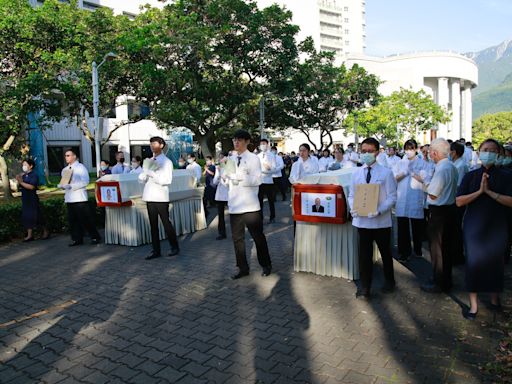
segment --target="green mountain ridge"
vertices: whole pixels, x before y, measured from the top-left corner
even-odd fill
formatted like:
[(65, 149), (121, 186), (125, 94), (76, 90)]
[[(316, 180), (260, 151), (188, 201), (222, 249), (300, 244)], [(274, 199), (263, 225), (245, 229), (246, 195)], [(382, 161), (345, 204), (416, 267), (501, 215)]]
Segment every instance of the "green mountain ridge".
[(477, 119), (484, 114), (512, 110), (512, 40), (506, 40), (500, 44), (477, 52), (464, 54), (476, 62), (479, 70), (479, 86), (473, 90), (473, 120)]

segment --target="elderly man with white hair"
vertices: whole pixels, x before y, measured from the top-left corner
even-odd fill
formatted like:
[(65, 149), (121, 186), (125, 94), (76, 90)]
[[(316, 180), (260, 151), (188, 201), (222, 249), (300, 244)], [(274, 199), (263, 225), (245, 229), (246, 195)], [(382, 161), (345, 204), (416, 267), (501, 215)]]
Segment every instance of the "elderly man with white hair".
[[(435, 162), (435, 170), (431, 181), (424, 186), (428, 196), (427, 201), (429, 208), (428, 235), (430, 243), (431, 260), (433, 269), (433, 277), (431, 281), (421, 286), (422, 290), (432, 293), (447, 292), (452, 288), (452, 254), (453, 230), (456, 224), (456, 210), (455, 201), (457, 189), (458, 173), (456, 167), (447, 159), (450, 152), (450, 144), (446, 139), (439, 138), (431, 141), (429, 154), (431, 159)], [(415, 175), (416, 180), (423, 182), (420, 177)]]

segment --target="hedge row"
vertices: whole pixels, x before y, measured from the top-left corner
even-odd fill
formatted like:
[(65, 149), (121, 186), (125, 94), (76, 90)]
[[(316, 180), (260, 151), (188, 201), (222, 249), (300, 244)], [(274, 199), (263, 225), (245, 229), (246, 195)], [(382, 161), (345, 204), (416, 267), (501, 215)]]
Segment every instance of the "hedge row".
[[(21, 207), (22, 209), (21, 198), (11, 202), (7, 202), (0, 204), (0, 242), (7, 242), (13, 239), (24, 237), (26, 234), (21, 222)], [(63, 200), (63, 196), (58, 196), (45, 199), (40, 201), (42, 212), (47, 223), (48, 229), (53, 233), (62, 233), (67, 231), (68, 227), (66, 206)], [(96, 206), (96, 202), (94, 197), (89, 197), (90, 208), (95, 210), (96, 223), (98, 227), (104, 227), (104, 209)]]

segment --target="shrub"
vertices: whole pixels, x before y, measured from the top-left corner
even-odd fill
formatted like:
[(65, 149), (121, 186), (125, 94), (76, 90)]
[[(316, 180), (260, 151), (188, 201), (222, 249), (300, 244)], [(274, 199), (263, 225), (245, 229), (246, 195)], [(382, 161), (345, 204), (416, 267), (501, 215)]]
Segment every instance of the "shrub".
[[(21, 238), (26, 234), (21, 222), (21, 210), (22, 206), (21, 199), (0, 204), (0, 242), (6, 242), (16, 238)], [(61, 233), (66, 232), (68, 228), (67, 211), (62, 195), (44, 199), (40, 201), (41, 209), (43, 215), (46, 221), (48, 229), (53, 233)], [(96, 223), (98, 227), (104, 227), (104, 209), (96, 206), (96, 202), (94, 197), (89, 197), (89, 202), (91, 205), (91, 209), (95, 208), (95, 213)]]

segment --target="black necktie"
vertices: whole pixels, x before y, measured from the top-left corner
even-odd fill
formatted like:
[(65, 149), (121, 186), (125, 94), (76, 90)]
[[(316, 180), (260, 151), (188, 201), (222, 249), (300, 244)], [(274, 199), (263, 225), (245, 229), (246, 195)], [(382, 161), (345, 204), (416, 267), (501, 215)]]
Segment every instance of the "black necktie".
[(371, 177), (371, 167), (366, 168), (368, 169), (367, 175), (366, 178), (366, 182), (369, 183), (370, 183)]
[(238, 161), (237, 162), (237, 166), (240, 166), (241, 159), (242, 157), (241, 156), (237, 156)]

